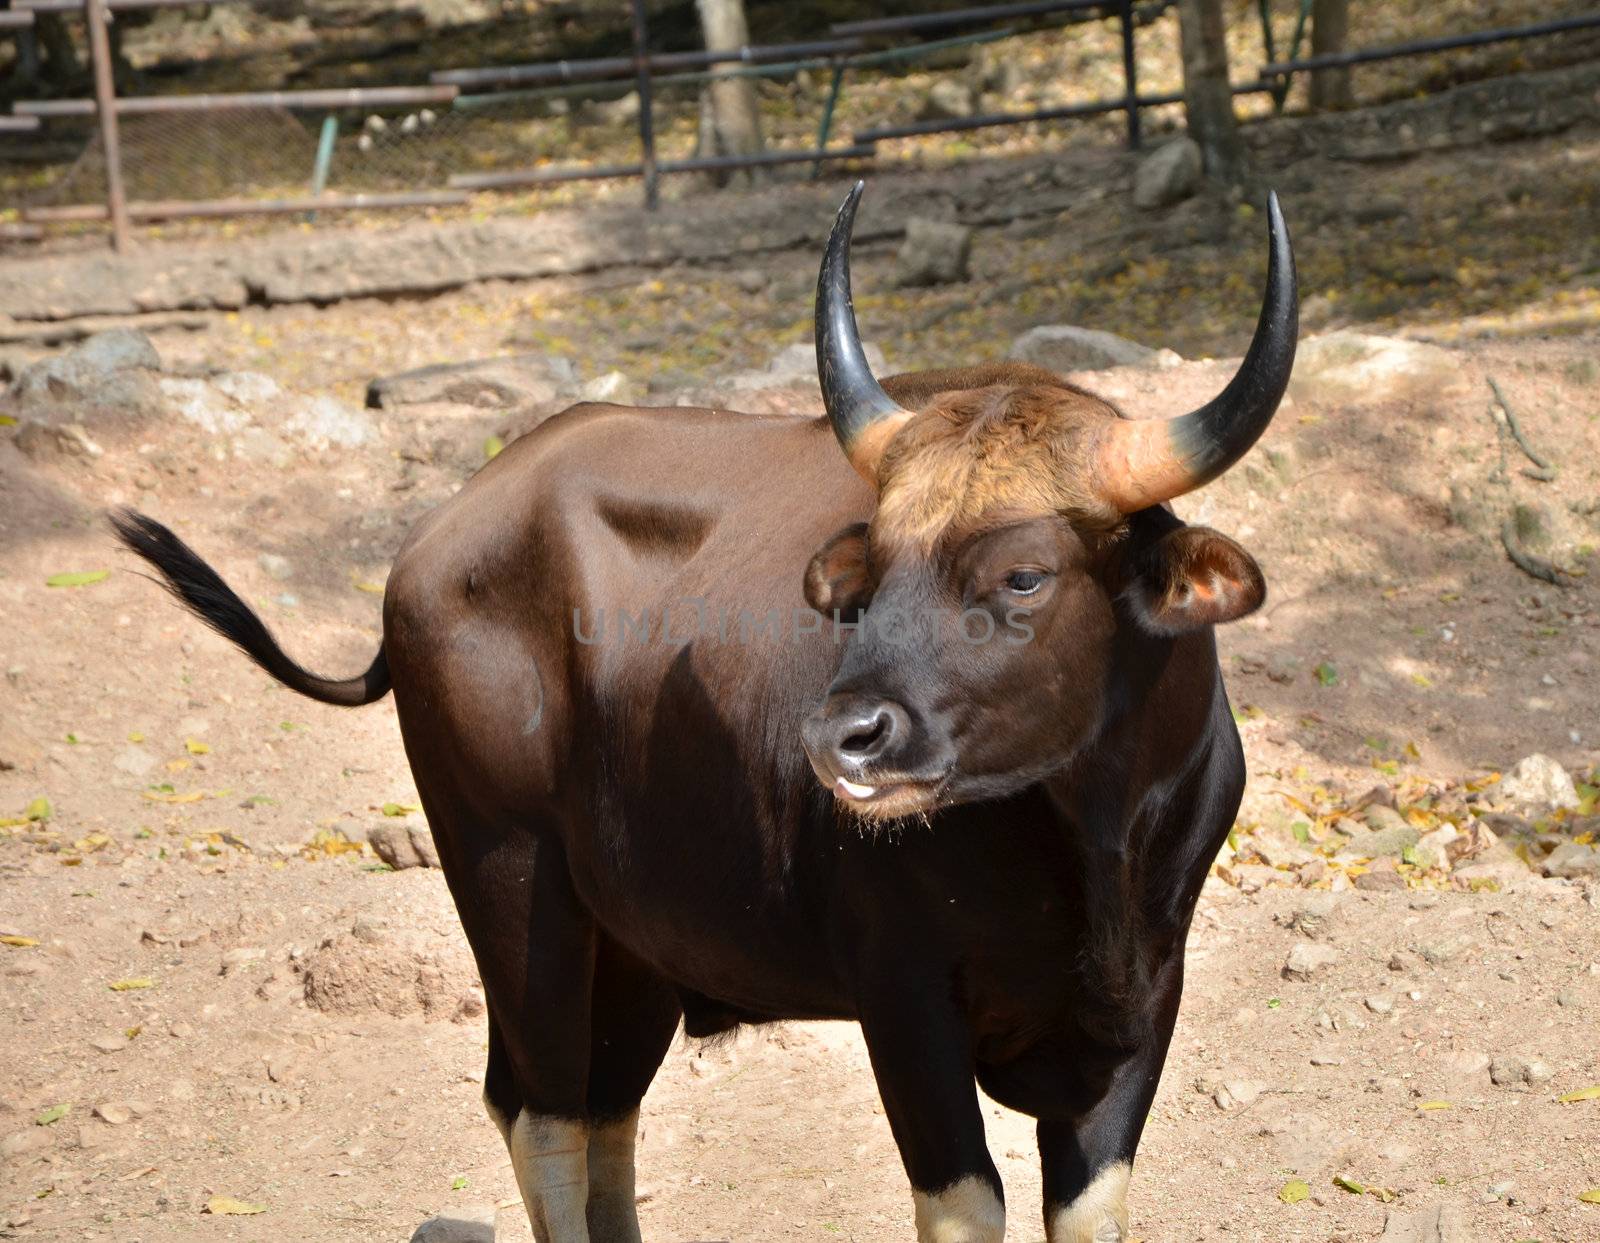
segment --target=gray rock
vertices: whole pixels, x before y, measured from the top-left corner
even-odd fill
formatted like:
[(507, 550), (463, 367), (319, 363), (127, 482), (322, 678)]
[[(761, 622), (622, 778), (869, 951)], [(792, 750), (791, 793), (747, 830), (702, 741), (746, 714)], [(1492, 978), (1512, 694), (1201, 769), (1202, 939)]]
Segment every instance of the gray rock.
[(1187, 137), (1182, 137), (1164, 144), (1142, 159), (1135, 174), (1133, 202), (1141, 209), (1150, 210), (1168, 206), (1188, 198), (1199, 188), (1203, 175), (1203, 160), (1199, 144)]
[(104, 455), (101, 446), (91, 439), (83, 425), (75, 422), (55, 424), (29, 419), (22, 423), (15, 439), (19, 450), (34, 460), (93, 460)]
[[(780, 382), (807, 381), (816, 384), (817, 368), (815, 345), (807, 341), (788, 346), (781, 350), (770, 359), (764, 373), (759, 373)], [(865, 342), (863, 348), (868, 364), (875, 374), (881, 376), (889, 369), (881, 348), (874, 342)]]
[(496, 1237), (494, 1205), (479, 1206), (473, 1205), (450, 1209), (421, 1223), (411, 1237), (410, 1243), (494, 1243)]
[(1572, 778), (1561, 765), (1549, 757), (1536, 753), (1521, 760), (1493, 789), (1497, 801), (1524, 805), (1537, 808), (1576, 808), (1580, 802)]
[(1326, 404), (1367, 404), (1406, 399), (1435, 403), (1442, 398), (1462, 393), (1467, 387), (1458, 355), (1439, 346), (1343, 330), (1303, 340), (1298, 349), (1290, 390), (1294, 399)]
[(434, 365), (371, 380), (366, 391), (366, 405), (370, 408), (392, 409), (408, 405), (436, 402), (449, 402), (484, 408), (503, 408), (553, 400), (572, 391), (578, 380), (571, 360), (552, 355), (530, 353), (459, 363)]
[(1226, 1112), (1237, 1112), (1247, 1109), (1259, 1099), (1267, 1085), (1259, 1081), (1236, 1079), (1231, 1079), (1217, 1085), (1212, 1094), (1213, 1100), (1218, 1108)]
[(423, 826), (415, 826), (398, 823), (384, 823), (373, 827), (368, 834), (369, 844), (382, 860), (395, 870), (422, 867), (439, 868), (438, 852), (429, 830)]
[(1380, 1243), (1469, 1243), (1469, 1236), (1460, 1210), (1454, 1206), (1440, 1205), (1418, 1210), (1388, 1210)]
[(1399, 858), (1406, 849), (1416, 846), (1420, 838), (1419, 829), (1402, 821), (1376, 831), (1354, 837), (1339, 850), (1336, 857), (1342, 860), (1361, 858)]
[(920, 286), (965, 281), (968, 277), (968, 265), (973, 231), (970, 227), (953, 222), (911, 216), (906, 223), (906, 235), (896, 257), (895, 284), (902, 286)]
[(1374, 803), (1364, 809), (1362, 815), (1369, 830), (1373, 832), (1404, 829), (1411, 827), (1406, 819), (1396, 808), (1380, 803)]
[(1544, 876), (1571, 879), (1600, 878), (1600, 847), (1571, 842), (1559, 846), (1543, 861), (1542, 869)]
[(935, 81), (929, 89), (919, 114), (919, 119), (953, 120), (971, 117), (976, 111), (976, 97), (973, 87), (967, 82), (954, 78), (942, 78)]
[(1249, 845), (1265, 864), (1276, 869), (1286, 869), (1297, 868), (1313, 861), (1317, 856), (1291, 835), (1270, 831), (1259, 830), (1247, 841)]
[(1123, 366), (1153, 368), (1170, 366), (1181, 360), (1171, 351), (1153, 349), (1106, 331), (1057, 324), (1037, 326), (1016, 337), (1007, 353), (1008, 359), (1032, 363), (1057, 372), (1100, 370)]
[(293, 577), (293, 566), (289, 559), (281, 555), (263, 552), (257, 556), (258, 566), (272, 578), (283, 581)]
[(585, 382), (579, 392), (579, 396), (586, 401), (629, 404), (638, 398), (638, 387), (621, 371), (612, 370)]
[(161, 377), (158, 384), (166, 410), (213, 436), (226, 437), (235, 456), (270, 461), (287, 454), (289, 441), (314, 450), (357, 447), (375, 439), (376, 429), (366, 414), (325, 395), (307, 395), (284, 389), (269, 376), (253, 372), (222, 373), (206, 379)]
[(1307, 982), (1317, 974), (1338, 961), (1340, 953), (1332, 947), (1322, 944), (1302, 942), (1294, 945), (1287, 957), (1281, 972), (1286, 979)]
[(1371, 892), (1402, 891), (1407, 887), (1404, 878), (1396, 871), (1391, 868), (1374, 868), (1357, 876), (1353, 882), (1355, 889)]
[(162, 365), (159, 355), (146, 335), (130, 329), (112, 329), (95, 335), (63, 353), (40, 361), (25, 368), (16, 380), (15, 393), (18, 397), (41, 396), (58, 396), (67, 391), (82, 397), (113, 373), (125, 369), (160, 371)]
[(22, 416), (44, 422), (79, 421), (86, 411), (106, 411), (144, 415), (158, 412), (160, 404), (153, 382), (162, 365), (159, 356), (145, 334), (126, 329), (114, 329), (94, 335), (65, 352), (41, 360), (23, 369), (9, 393), (10, 402)]
[(1527, 1059), (1512, 1055), (1503, 1055), (1493, 1059), (1489, 1066), (1490, 1079), (1495, 1085), (1514, 1088), (1535, 1087), (1548, 1081), (1554, 1077), (1554, 1070), (1545, 1062), (1537, 1058)]

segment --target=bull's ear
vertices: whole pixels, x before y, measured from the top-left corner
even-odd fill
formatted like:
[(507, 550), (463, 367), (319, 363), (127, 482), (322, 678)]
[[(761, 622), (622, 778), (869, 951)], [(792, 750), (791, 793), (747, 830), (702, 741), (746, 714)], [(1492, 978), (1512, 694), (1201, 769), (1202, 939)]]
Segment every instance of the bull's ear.
[(867, 524), (859, 523), (845, 528), (829, 539), (813, 557), (805, 572), (804, 593), (809, 607), (826, 616), (834, 614), (848, 615), (865, 608), (870, 602), (872, 587), (867, 561)]
[(1178, 527), (1134, 554), (1122, 600), (1140, 624), (1154, 634), (1170, 637), (1241, 618), (1256, 610), (1265, 599), (1265, 583), (1258, 565), (1251, 555), (1233, 539), (1206, 527)]

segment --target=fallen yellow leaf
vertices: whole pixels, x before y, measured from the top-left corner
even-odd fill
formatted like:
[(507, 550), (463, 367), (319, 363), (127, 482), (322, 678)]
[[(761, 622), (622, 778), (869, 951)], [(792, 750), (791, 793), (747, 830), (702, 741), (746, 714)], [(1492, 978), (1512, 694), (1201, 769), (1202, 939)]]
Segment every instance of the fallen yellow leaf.
[(186, 741), (185, 746), (189, 754), (194, 755), (200, 755), (209, 754), (211, 749), (209, 745), (203, 742), (191, 738)]
[(1430, 1100), (1419, 1102), (1416, 1107), (1420, 1111), (1433, 1111), (1453, 1108), (1452, 1102), (1445, 1100)]
[(267, 1212), (267, 1205), (245, 1202), (228, 1196), (214, 1196), (205, 1204), (204, 1211), (214, 1215), (253, 1215)]
[(0, 936), (0, 944), (21, 948), (30, 948), (39, 945), (39, 941), (33, 938), (19, 935), (9, 934)]
[(1594, 1085), (1567, 1093), (1557, 1098), (1560, 1103), (1574, 1103), (1584, 1101), (1600, 1099), (1600, 1085)]
[(142, 990), (154, 987), (156, 982), (152, 978), (142, 977), (121, 979), (111, 982), (108, 986), (110, 990), (120, 992)]

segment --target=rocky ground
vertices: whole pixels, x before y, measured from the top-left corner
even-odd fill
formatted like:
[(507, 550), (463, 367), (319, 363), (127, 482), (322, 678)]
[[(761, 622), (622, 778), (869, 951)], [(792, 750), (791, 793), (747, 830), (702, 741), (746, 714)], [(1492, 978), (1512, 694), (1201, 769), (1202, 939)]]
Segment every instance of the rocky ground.
[[(184, 615), (110, 547), (103, 510), (132, 503), (172, 524), (218, 565), (308, 666), (344, 674), (371, 658), (386, 567), (406, 530), (510, 439), (581, 395), (807, 412), (817, 403), (802, 337), (815, 256), (776, 252), (738, 268), (634, 269), (473, 286), (423, 299), (195, 312), (67, 345), (12, 345), (0, 423), (0, 999), (0, 1231), (39, 1239), (404, 1239), (430, 1213), (499, 1220), (500, 1238), (527, 1238), (499, 1138), (479, 1109), (483, 1007), (386, 705), (345, 713), (292, 698)], [(1208, 884), (1191, 943), (1188, 999), (1133, 1184), (1133, 1233), (1148, 1243), (1219, 1238), (1577, 1243), (1600, 1230), (1600, 1057), (1592, 1040), (1600, 1004), (1600, 727), (1596, 726), (1600, 424), (1592, 244), (1570, 155), (1593, 137), (1575, 133), (1443, 164), (1421, 160), (1340, 188), (1335, 205), (1401, 195), (1401, 214), (1358, 222), (1340, 205), (1305, 233), (1318, 296), (1339, 286), (1333, 255), (1405, 229), (1492, 166), (1549, 183), (1551, 210), (1494, 191), (1544, 265), (1540, 283), (1518, 286), (1514, 259), (1349, 301), (1314, 304), (1291, 397), (1252, 458), (1180, 511), (1235, 535), (1260, 558), (1271, 587), (1265, 610), (1219, 636), (1252, 779), (1237, 831)], [(856, 268), (863, 319), (895, 368), (1015, 352), (1067, 370), (1138, 417), (1174, 414), (1214, 394), (1233, 364), (1193, 357), (1243, 340), (1253, 307), (1259, 219), (1147, 263), (1129, 240), (1124, 268), (1093, 278), (1068, 240), (1083, 214), (972, 237), (968, 284), (893, 285), (921, 254), (867, 245)], [(909, 1201), (857, 1036), (844, 1026), (795, 1024), (672, 1053), (644, 1109), (640, 1210), (651, 1239), (909, 1238)], [(1041, 1237), (1031, 1129), (998, 1107), (989, 1120), (1018, 1239)], [(1149, 230), (1197, 228), (1233, 204), (1171, 207)], [(1079, 324), (1121, 328), (1145, 344), (1081, 333)], [(412, 368), (472, 359), (494, 363), (415, 376)], [(1462, 230), (1482, 228), (1487, 198), (1463, 213)], [(1460, 260), (1440, 236), (1427, 262)]]

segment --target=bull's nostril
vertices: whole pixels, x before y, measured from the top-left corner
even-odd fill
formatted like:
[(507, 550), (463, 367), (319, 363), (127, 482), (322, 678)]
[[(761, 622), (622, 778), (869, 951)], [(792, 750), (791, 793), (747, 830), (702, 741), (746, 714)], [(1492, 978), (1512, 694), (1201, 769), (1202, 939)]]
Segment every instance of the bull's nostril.
[(854, 756), (862, 756), (874, 754), (881, 749), (890, 731), (890, 718), (887, 712), (879, 712), (868, 722), (861, 722), (856, 729), (841, 740), (839, 745), (841, 752)]

